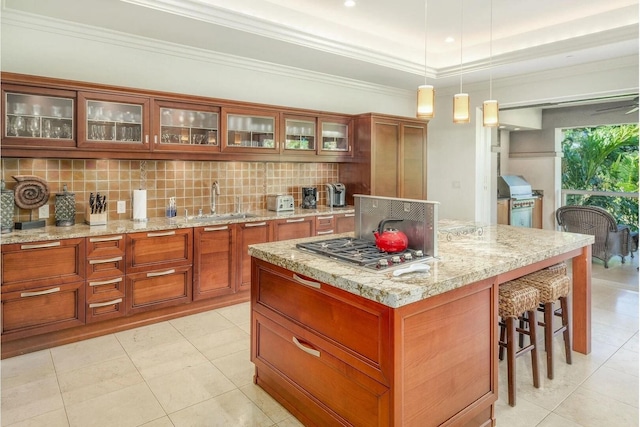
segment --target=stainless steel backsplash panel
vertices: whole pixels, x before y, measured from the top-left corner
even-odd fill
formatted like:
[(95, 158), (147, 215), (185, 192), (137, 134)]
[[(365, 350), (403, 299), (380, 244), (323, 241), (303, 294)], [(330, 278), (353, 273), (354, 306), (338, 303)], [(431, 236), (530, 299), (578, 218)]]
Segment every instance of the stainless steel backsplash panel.
[(380, 221), (390, 218), (398, 218), (404, 221), (389, 224), (390, 227), (400, 230), (407, 235), (410, 249), (417, 250), (421, 249), (425, 255), (436, 257), (438, 253), (437, 236), (438, 208), (439, 202), (409, 199), (402, 199), (376, 196), (354, 195), (355, 211), (355, 237), (367, 240), (376, 241), (372, 231), (377, 230)]

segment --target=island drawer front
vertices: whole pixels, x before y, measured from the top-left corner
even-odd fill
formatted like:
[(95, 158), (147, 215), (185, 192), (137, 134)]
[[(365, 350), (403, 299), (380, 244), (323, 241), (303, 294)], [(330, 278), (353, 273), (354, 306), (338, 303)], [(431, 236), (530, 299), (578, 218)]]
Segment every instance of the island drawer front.
[(277, 322), (257, 313), (254, 318), (254, 325), (256, 344), (252, 360), (257, 368), (258, 385), (262, 371), (266, 374), (264, 380), (268, 382), (269, 375), (280, 375), (279, 386), (286, 384), (280, 391), (289, 403), (295, 402), (295, 407), (315, 425), (387, 426), (389, 422), (390, 389), (353, 368), (331, 352), (331, 345), (312, 333), (300, 329), (296, 334), (286, 327), (291, 324), (286, 321)]
[[(390, 376), (389, 355), (389, 309), (372, 301), (366, 300), (356, 302), (354, 296), (333, 287), (302, 278), (320, 287), (319, 289), (302, 284), (296, 280), (294, 273), (255, 259), (257, 270), (253, 273), (258, 275), (252, 282), (255, 288), (255, 309), (268, 315), (274, 312), (298, 324), (311, 329), (319, 335), (341, 347), (353, 360), (353, 364), (381, 382), (388, 384)], [(348, 325), (348, 328), (336, 328), (336, 325)]]

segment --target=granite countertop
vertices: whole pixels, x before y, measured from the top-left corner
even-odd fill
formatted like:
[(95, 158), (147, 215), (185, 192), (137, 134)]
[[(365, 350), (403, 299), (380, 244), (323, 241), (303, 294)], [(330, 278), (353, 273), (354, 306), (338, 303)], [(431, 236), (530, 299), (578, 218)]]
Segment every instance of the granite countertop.
[(413, 272), (394, 277), (390, 271), (377, 272), (296, 249), (295, 244), (302, 241), (320, 240), (342, 236), (353, 236), (353, 233), (250, 245), (249, 252), (252, 256), (393, 308), (399, 307), (531, 264), (592, 244), (594, 240), (593, 236), (564, 232), (498, 225), (481, 226), (467, 222), (448, 220), (441, 220), (438, 224), (438, 257), (427, 262), (431, 267), (430, 272)]
[(355, 213), (354, 206), (349, 206), (342, 208), (333, 208), (320, 206), (316, 209), (307, 209), (297, 208), (293, 211), (279, 212), (260, 210), (250, 212), (252, 217), (220, 220), (211, 219), (203, 220), (186, 219), (182, 216), (178, 216), (171, 219), (167, 218), (151, 218), (145, 222), (135, 222), (131, 220), (113, 220), (102, 226), (92, 226), (82, 223), (67, 227), (48, 226), (29, 230), (15, 230), (10, 233), (0, 235), (1, 244), (10, 244), (74, 238), (79, 238), (96, 236), (151, 231), (155, 231), (237, 223), (262, 221), (301, 217), (315, 216), (331, 214)]

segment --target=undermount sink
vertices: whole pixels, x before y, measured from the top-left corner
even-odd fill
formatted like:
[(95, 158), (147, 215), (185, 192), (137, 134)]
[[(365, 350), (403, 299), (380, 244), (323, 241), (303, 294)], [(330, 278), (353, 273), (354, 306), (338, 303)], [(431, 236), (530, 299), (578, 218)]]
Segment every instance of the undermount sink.
[(239, 219), (244, 219), (256, 217), (258, 215), (247, 213), (228, 213), (226, 214), (209, 214), (196, 216), (192, 216), (188, 217), (188, 221), (200, 221), (204, 222), (213, 221), (221, 221)]

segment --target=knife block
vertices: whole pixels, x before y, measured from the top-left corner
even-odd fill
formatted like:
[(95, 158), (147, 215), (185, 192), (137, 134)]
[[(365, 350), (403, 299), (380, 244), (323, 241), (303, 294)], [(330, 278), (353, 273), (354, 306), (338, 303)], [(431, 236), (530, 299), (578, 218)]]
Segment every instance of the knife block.
[(96, 213), (92, 214), (89, 205), (85, 209), (85, 223), (91, 226), (100, 225), (106, 225), (107, 221), (107, 212), (100, 213)]

